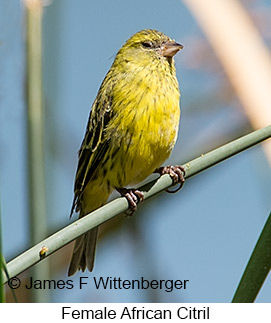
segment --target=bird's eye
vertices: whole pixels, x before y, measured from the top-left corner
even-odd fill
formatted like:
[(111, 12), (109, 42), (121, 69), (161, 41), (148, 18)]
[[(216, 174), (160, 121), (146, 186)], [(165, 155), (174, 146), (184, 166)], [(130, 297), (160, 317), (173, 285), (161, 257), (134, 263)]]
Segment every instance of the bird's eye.
[(148, 41), (144, 41), (143, 43), (142, 41), (142, 46), (146, 48), (150, 48), (154, 46), (153, 45), (152, 42)]

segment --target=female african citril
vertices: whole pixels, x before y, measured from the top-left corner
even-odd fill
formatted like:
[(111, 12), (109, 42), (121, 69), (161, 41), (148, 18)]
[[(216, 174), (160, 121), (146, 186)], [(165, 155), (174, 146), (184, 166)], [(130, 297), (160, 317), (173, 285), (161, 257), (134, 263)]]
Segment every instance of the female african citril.
[[(138, 200), (143, 200), (143, 195), (140, 191), (124, 188), (125, 186), (138, 183), (155, 171), (162, 173), (169, 173), (173, 180), (183, 180), (181, 171), (183, 167), (160, 167), (169, 156), (176, 141), (178, 129), (180, 112), (179, 102), (180, 94), (175, 69), (173, 56), (183, 47), (161, 32), (154, 30), (142, 30), (131, 37), (118, 52), (113, 63), (100, 88), (91, 110), (85, 135), (79, 153), (79, 159), (74, 190), (75, 195), (71, 215), (74, 210), (79, 211), (80, 218), (101, 206), (106, 202), (112, 190), (116, 189), (127, 198), (132, 211), (134, 211)], [(72, 275), (78, 270), (93, 269), (96, 243), (98, 228), (94, 228), (76, 240), (68, 275)]]

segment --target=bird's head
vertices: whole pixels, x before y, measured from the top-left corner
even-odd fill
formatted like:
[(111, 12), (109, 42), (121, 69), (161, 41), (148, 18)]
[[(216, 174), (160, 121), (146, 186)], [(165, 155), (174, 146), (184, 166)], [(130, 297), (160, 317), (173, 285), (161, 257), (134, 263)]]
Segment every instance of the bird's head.
[(172, 63), (172, 58), (177, 52), (184, 47), (170, 38), (161, 32), (155, 30), (147, 29), (138, 32), (129, 39), (126, 42), (117, 54), (116, 59), (118, 61), (133, 63), (133, 62), (138, 63), (140, 62), (143, 65), (147, 66), (150, 61), (155, 60), (161, 60), (167, 62)]

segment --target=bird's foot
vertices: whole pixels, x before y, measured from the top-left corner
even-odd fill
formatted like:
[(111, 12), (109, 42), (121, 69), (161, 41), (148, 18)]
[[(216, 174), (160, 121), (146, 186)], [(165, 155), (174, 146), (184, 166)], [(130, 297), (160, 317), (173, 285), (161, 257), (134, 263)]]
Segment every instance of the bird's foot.
[(137, 209), (137, 204), (143, 201), (144, 200), (144, 196), (143, 192), (136, 189), (117, 188), (117, 190), (121, 195), (122, 196), (126, 198), (129, 204), (129, 211), (125, 213), (125, 214), (130, 216), (134, 214), (134, 213)]
[(175, 165), (177, 166), (166, 166), (158, 168), (155, 171), (155, 173), (159, 173), (161, 175), (167, 174), (172, 178), (173, 184), (174, 185), (178, 183), (180, 184), (178, 188), (177, 189), (172, 191), (168, 189), (167, 188), (166, 192), (171, 193), (175, 193), (181, 189), (185, 181), (184, 175), (185, 177), (185, 171), (184, 167), (180, 165)]

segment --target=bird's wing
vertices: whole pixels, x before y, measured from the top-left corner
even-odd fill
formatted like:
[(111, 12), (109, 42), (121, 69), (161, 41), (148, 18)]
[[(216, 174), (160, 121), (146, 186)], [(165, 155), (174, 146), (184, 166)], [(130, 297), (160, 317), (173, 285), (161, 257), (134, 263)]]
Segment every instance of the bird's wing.
[[(105, 139), (105, 128), (112, 116), (112, 95), (107, 95), (106, 93), (112, 93), (112, 91), (102, 91), (103, 86), (102, 86), (93, 104), (90, 114), (86, 131), (79, 153), (79, 158), (75, 182), (74, 189), (74, 198), (71, 212), (71, 216), (74, 210), (80, 211), (80, 199), (88, 183), (108, 148), (108, 140)], [(105, 95), (101, 95), (102, 92)]]

